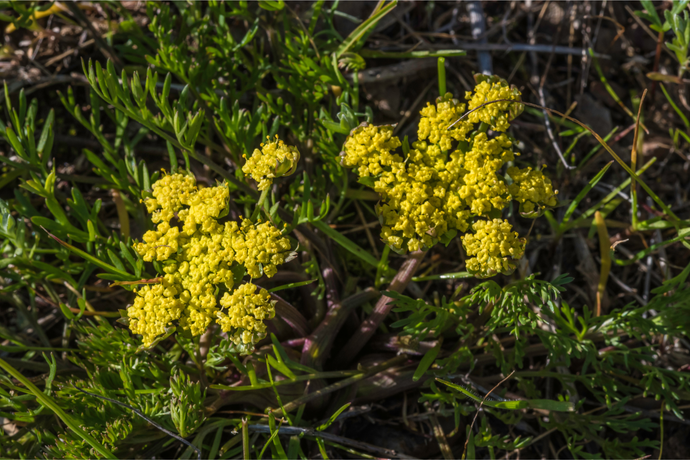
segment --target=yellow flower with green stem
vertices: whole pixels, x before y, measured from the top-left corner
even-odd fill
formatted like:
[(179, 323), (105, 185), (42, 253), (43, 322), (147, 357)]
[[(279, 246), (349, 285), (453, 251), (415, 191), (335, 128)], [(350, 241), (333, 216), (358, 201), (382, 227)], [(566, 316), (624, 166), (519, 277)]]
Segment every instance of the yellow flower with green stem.
[[(381, 239), (392, 248), (401, 252), (429, 248), (438, 242), (448, 243), (458, 232), (467, 233), (463, 238), (463, 244), (468, 255), (467, 269), (479, 276), (491, 276), (497, 273), (508, 273), (515, 269), (515, 262), (524, 252), (525, 241), (518, 238), (508, 222), (497, 218), (514, 198), (526, 213), (557, 204), (550, 180), (540, 171), (509, 166), (508, 171), (513, 183), (507, 182), (502, 169), (515, 161), (513, 142), (505, 132), (511, 120), (521, 112), (520, 93), (498, 78), (481, 78), (474, 91), (466, 93), (467, 105), (447, 94), (421, 110), (416, 142), (405, 146), (393, 133), (392, 126), (374, 126), (364, 123), (352, 131), (344, 144), (341, 161), (344, 166), (353, 168), (360, 177), (372, 177), (367, 181), (382, 198), (376, 209), (382, 222)], [(476, 109), (464, 117), (465, 111)]]
[(164, 274), (160, 283), (141, 287), (128, 311), (131, 332), (143, 335), (144, 346), (149, 346), (175, 324), (195, 336), (203, 333), (212, 322), (216, 321), (241, 353), (250, 353), (256, 343), (266, 335), (264, 320), (272, 318), (275, 314), (274, 303), (267, 292), (250, 282), (237, 286), (245, 272), (255, 279), (263, 275), (272, 277), (291, 254), (291, 242), (271, 222), (254, 219), (221, 222), (228, 210), (229, 190), (225, 184), (203, 188), (198, 187), (193, 177), (181, 174), (165, 175), (154, 184), (151, 194), (144, 202), (156, 228), (145, 233), (141, 242), (135, 243), (134, 248), (144, 261), (161, 263)]

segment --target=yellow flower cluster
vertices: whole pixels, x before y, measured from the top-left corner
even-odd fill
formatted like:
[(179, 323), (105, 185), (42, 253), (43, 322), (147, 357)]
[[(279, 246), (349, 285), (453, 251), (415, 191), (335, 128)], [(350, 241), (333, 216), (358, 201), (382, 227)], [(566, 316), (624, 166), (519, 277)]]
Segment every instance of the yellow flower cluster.
[[(475, 123), (483, 122), (491, 126), (494, 131), (504, 132), (508, 129), (510, 120), (514, 119), (521, 112), (524, 107), (522, 104), (516, 104), (507, 102), (498, 102), (486, 105), (471, 113), (467, 117), (470, 122)], [(521, 94), (518, 90), (500, 82), (491, 83), (492, 78), (481, 82), (475, 86), (474, 93), (467, 91), (465, 96), (468, 101), (468, 110), (476, 109), (487, 102), (507, 99), (509, 100), (520, 101)]]
[(557, 206), (557, 197), (558, 191), (553, 191), (551, 180), (540, 171), (534, 170), (530, 167), (522, 169), (515, 167), (509, 167), (507, 172), (514, 182), (509, 187), (510, 192), (514, 199), (521, 203), (520, 211), (528, 214), (534, 212), (536, 208), (540, 203), (547, 206)]
[[(238, 347), (253, 348), (253, 344), (263, 338), (266, 333), (266, 326), (262, 320), (273, 318), (275, 314), (274, 304), (269, 293), (263, 288), (257, 293), (255, 284), (248, 283), (242, 285), (231, 294), (225, 292), (219, 303), (228, 310), (217, 312), (218, 321), (223, 331), (228, 332), (228, 336)], [(252, 351), (248, 348), (245, 352)]]
[(463, 166), (467, 173), (463, 178), (464, 185), (460, 186), (459, 196), (469, 204), (471, 212), (480, 216), (489, 213), (492, 208), (499, 209), (506, 207), (510, 198), (506, 184), (499, 176), (497, 172), (506, 162), (514, 160), (514, 154), (511, 149), (512, 143), (505, 134), (500, 134), (494, 139), (489, 140), (486, 133), (480, 132), (474, 137), (470, 151), (466, 153)]
[[(391, 126), (372, 126), (365, 123), (354, 129), (344, 144), (341, 161), (344, 166), (354, 168), (360, 177), (373, 176), (369, 181), (382, 199), (376, 210), (382, 221), (381, 237), (384, 242), (399, 251), (429, 248), (439, 241), (448, 242), (458, 232), (475, 231), (475, 236), (468, 235), (463, 239), (468, 255), (477, 256), (467, 261), (468, 269), (480, 275), (489, 275), (514, 269), (511, 258), (520, 258), (524, 250), (524, 241), (518, 240), (506, 221), (476, 220), (498, 213), (515, 197), (525, 209), (556, 204), (550, 181), (539, 171), (513, 169), (518, 171), (509, 187), (500, 171), (506, 163), (514, 161), (513, 142), (504, 132), (509, 122), (521, 109), (508, 101), (487, 105), (457, 122), (467, 107), (448, 94), (436, 100), (436, 106), (429, 104), (422, 110), (418, 130), (418, 140), (409, 147), (403, 145), (404, 154), (395, 152), (403, 144), (395, 137)], [(490, 79), (478, 84), (474, 92), (466, 95), (471, 110), (490, 100), (505, 99), (520, 101), (520, 93), (503, 82)], [(488, 126), (500, 133), (490, 138), (486, 133)]]
[(450, 129), (448, 128), (452, 122), (461, 117), (465, 110), (465, 104), (461, 103), (448, 94), (437, 101), (436, 106), (429, 104), (424, 108), (420, 112), (422, 116), (418, 126), (418, 140), (423, 141), (428, 139), (429, 143), (438, 145), (441, 150), (445, 152), (451, 149), (451, 139), (456, 141), (465, 140), (466, 136), (473, 126), (468, 123), (459, 123)]
[(512, 232), (512, 226), (507, 221), (499, 219), (479, 220), (472, 225), (475, 234), (469, 233), (463, 236), (463, 245), (468, 255), (477, 257), (467, 259), (467, 270), (490, 276), (498, 273), (509, 272), (515, 269), (514, 259), (522, 258), (525, 243), (518, 238), (517, 232)]
[(261, 150), (255, 149), (250, 158), (247, 159), (245, 154), (246, 164), (241, 168), (244, 173), (250, 175), (258, 184), (258, 190), (263, 191), (270, 187), (274, 179), (286, 175), (291, 175), (295, 170), (300, 157), (300, 153), (296, 147), (287, 145), (276, 136), (275, 141), (261, 144)]
[(358, 174), (362, 177), (381, 174), (384, 167), (390, 167), (394, 164), (402, 163), (402, 157), (396, 154), (390, 154), (391, 151), (401, 146), (400, 140), (393, 136), (393, 128), (390, 126), (375, 127), (364, 123), (347, 139), (345, 147), (347, 154), (342, 160), (342, 164), (347, 167), (357, 167)]
[[(153, 197), (145, 201), (148, 211), (152, 213), (152, 220), (158, 224), (156, 230), (148, 231), (134, 248), (145, 261), (158, 261), (163, 263), (164, 276), (161, 283), (140, 288), (133, 304), (128, 310), (131, 331), (143, 335), (144, 344), (148, 346), (176, 320), (180, 327), (197, 336), (204, 332), (212, 320), (216, 320), (227, 333), (224, 324), (231, 324), (220, 320), (217, 296), (220, 287), (231, 292), (234, 284), (234, 275), (242, 265), (250, 277), (260, 277), (262, 272), (271, 278), (277, 271), (277, 266), (284, 262), (290, 251), (290, 242), (270, 222), (256, 223), (244, 219), (239, 225), (233, 221), (222, 223), (218, 222), (227, 208), (229, 196), (227, 187), (223, 185), (198, 189), (193, 178), (179, 174), (165, 175), (153, 185)], [(240, 339), (245, 331), (257, 340), (265, 328), (260, 322), (271, 314), (253, 314), (231, 327), (239, 347), (247, 345)], [(235, 300), (248, 292), (250, 285), (242, 285), (232, 295)], [(264, 300), (255, 307), (262, 310), (274, 308)], [(248, 305), (261, 299), (252, 295), (244, 302)], [(173, 220), (181, 223), (181, 229)]]

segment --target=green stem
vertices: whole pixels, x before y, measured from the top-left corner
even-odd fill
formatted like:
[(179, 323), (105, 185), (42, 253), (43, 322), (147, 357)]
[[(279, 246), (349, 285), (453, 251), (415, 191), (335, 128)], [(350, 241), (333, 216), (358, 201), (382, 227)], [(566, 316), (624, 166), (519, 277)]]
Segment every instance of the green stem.
[(254, 221), (258, 216), (262, 208), (267, 197), (269, 192), (269, 188), (266, 188), (266, 189), (262, 191), (256, 206), (250, 218), (250, 220)]
[(438, 57), (438, 73), (439, 93), (442, 98), (446, 93), (446, 80), (445, 61), (445, 57)]
[(243, 452), (243, 456), (244, 460), (248, 460), (251, 458), (250, 453), (249, 431), (248, 426), (247, 419), (243, 417), (242, 422), (242, 432)]

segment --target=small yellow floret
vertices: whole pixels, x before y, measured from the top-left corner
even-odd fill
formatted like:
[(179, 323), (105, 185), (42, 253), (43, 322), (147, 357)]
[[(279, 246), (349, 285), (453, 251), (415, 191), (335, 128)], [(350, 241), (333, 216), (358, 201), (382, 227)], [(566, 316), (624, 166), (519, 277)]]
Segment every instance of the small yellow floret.
[(245, 165), (241, 168), (244, 173), (250, 175), (258, 184), (258, 189), (262, 191), (271, 186), (273, 179), (294, 173), (301, 154), (296, 147), (287, 145), (276, 136), (275, 141), (261, 144), (261, 149), (255, 149), (250, 158), (247, 159)]
[(130, 323), (130, 328), (134, 333), (143, 335), (143, 341), (146, 346), (150, 345), (156, 337), (164, 334), (166, 327), (172, 325), (173, 321), (178, 320), (182, 311), (184, 306), (182, 302), (178, 299), (165, 296), (165, 288), (163, 284), (159, 284), (151, 286), (146, 285), (137, 291), (137, 295), (132, 306), (128, 310), (128, 315), (132, 320)]
[(402, 157), (389, 152), (401, 146), (399, 139), (393, 135), (393, 126), (374, 126), (363, 123), (362, 125), (354, 129), (345, 143), (341, 161), (344, 167), (356, 167), (359, 175), (363, 177), (380, 174), (385, 167), (389, 167), (393, 164), (398, 164), (402, 162)]
[(465, 140), (467, 134), (472, 128), (472, 123), (464, 120), (457, 123), (450, 129), (448, 129), (452, 122), (460, 118), (465, 111), (466, 105), (452, 98), (452, 94), (448, 93), (443, 97), (438, 99), (435, 106), (428, 103), (426, 107), (420, 112), (422, 116), (418, 126), (418, 138), (420, 141), (428, 139), (428, 142), (432, 144), (438, 144), (442, 151), (447, 151), (451, 149), (451, 139), (456, 141)]
[(504, 163), (514, 159), (514, 155), (511, 149), (512, 144), (505, 134), (501, 134), (494, 139), (489, 140), (486, 133), (479, 133), (474, 138), (471, 150), (465, 155), (464, 168), (469, 171), (464, 177), (464, 184), (460, 189), (459, 194), (469, 205), (472, 213), (479, 215), (487, 214), (492, 208), (503, 209), (507, 204), (510, 198), (508, 188), (502, 178), (497, 175), (497, 171), (502, 167)]
[(149, 213), (153, 213), (152, 220), (155, 224), (162, 221), (169, 221), (173, 216), (175, 212), (179, 211), (186, 202), (191, 194), (196, 191), (196, 183), (194, 178), (180, 174), (173, 174), (171, 175), (165, 175), (154, 184), (152, 193), (154, 198), (148, 198), (144, 201)]

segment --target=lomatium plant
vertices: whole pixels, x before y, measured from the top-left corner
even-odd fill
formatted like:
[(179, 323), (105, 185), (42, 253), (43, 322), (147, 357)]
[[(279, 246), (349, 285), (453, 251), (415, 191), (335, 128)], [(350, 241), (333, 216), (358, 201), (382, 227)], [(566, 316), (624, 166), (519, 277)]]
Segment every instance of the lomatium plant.
[[(270, 278), (276, 274), (278, 266), (284, 263), (291, 253), (291, 243), (271, 222), (246, 220), (220, 222), (228, 213), (229, 190), (226, 183), (212, 187), (200, 188), (193, 177), (177, 173), (164, 176), (153, 184), (152, 196), (144, 201), (156, 229), (145, 233), (142, 241), (133, 246), (146, 262), (158, 261), (162, 263), (163, 273), (158, 283), (141, 287), (128, 313), (132, 332), (143, 335), (143, 344), (148, 347), (175, 322), (195, 336), (202, 334), (214, 320), (234, 343), (240, 352), (249, 353), (266, 334), (266, 326), (263, 321), (275, 315), (274, 303), (269, 293), (250, 282), (236, 286), (246, 272), (254, 279), (263, 274)], [(277, 139), (254, 151), (243, 169), (259, 182), (259, 189), (263, 190), (272, 183), (272, 179), (293, 172), (300, 155), (296, 148), (287, 146)]]
[[(683, 458), (690, 393), (690, 215), (684, 172), (690, 124), (682, 110), (690, 39), (689, 0), (674, 1), (661, 16), (654, 2), (642, 0), (639, 14), (658, 34), (666, 32), (677, 74), (646, 73), (659, 81), (645, 100), (643, 79), (632, 79), (611, 114), (612, 129), (603, 139), (584, 123), (567, 116), (552, 117), (551, 133), (572, 142), (552, 175), (528, 158), (532, 149), (551, 166), (559, 162), (557, 145), (529, 130), (570, 103), (567, 88), (553, 85), (553, 109), (523, 102), (519, 91), (497, 77), (476, 76), (476, 86), (462, 98), (455, 79), (446, 81), (446, 69), (471, 66), (463, 50), (452, 49), (450, 35), (434, 33), (454, 19), (453, 3), (380, 1), (367, 17), (355, 18), (337, 2), (153, 2), (115, 2), (0, 2), (5, 42), (0, 121), (0, 458), (422, 458), (496, 458), (504, 456), (571, 458)], [(416, 98), (414, 85), (427, 86), (428, 101), (416, 124), (383, 125), (378, 117), (397, 115), (381, 82)], [(438, 58), (438, 86), (402, 76), (416, 58)], [(669, 129), (674, 151), (620, 158), (625, 145), (646, 146)], [(620, 74), (621, 55), (602, 68), (592, 49), (593, 72), (582, 74), (583, 86), (596, 76), (615, 95), (605, 77)], [(608, 146), (630, 106), (640, 127), (616, 134), (617, 150)], [(636, 56), (657, 45), (657, 36), (625, 42)], [(423, 33), (436, 50), (410, 50), (416, 39), (407, 32)], [(504, 10), (518, 25), (530, 8), (520, 6)], [(656, 117), (662, 94), (677, 115)], [(31, 67), (51, 72), (50, 86), (32, 77)], [(407, 35), (383, 50), (375, 37)], [(551, 212), (561, 196), (571, 201), (564, 213)], [(529, 255), (530, 270), (515, 270), (520, 258)], [(527, 232), (524, 218), (546, 217)], [(517, 115), (528, 119), (521, 130), (510, 129)], [(543, 77), (555, 77), (556, 60)], [(370, 234), (380, 218), (380, 237)], [(84, 79), (75, 73), (82, 57)], [(60, 40), (42, 40), (48, 31)], [(516, 71), (515, 84), (527, 84)], [(574, 15), (584, 8), (572, 1)], [(490, 14), (502, 16), (500, 4)]]
[[(525, 240), (512, 230), (512, 225), (501, 217), (501, 212), (513, 200), (518, 201), (521, 214), (525, 216), (537, 216), (541, 210), (557, 204), (556, 194), (549, 179), (540, 170), (510, 166), (505, 176), (501, 171), (504, 165), (515, 162), (514, 142), (506, 132), (512, 120), (522, 111), (519, 91), (496, 77), (480, 81), (473, 92), (466, 92), (467, 104), (460, 102), (449, 93), (437, 99), (435, 105), (428, 104), (422, 111), (418, 129), (418, 140), (410, 145), (393, 135), (393, 125), (374, 126), (364, 123), (352, 131), (344, 146), (342, 165), (355, 168), (362, 182), (372, 187), (382, 198), (376, 209), (382, 222), (381, 239), (398, 251), (413, 251), (431, 247), (439, 241), (448, 243), (458, 232), (463, 232), (463, 245), (468, 255), (467, 269), (478, 276), (492, 276), (498, 273), (511, 273), (515, 268), (515, 262), (524, 254)], [(462, 117), (468, 109), (469, 115)]]

